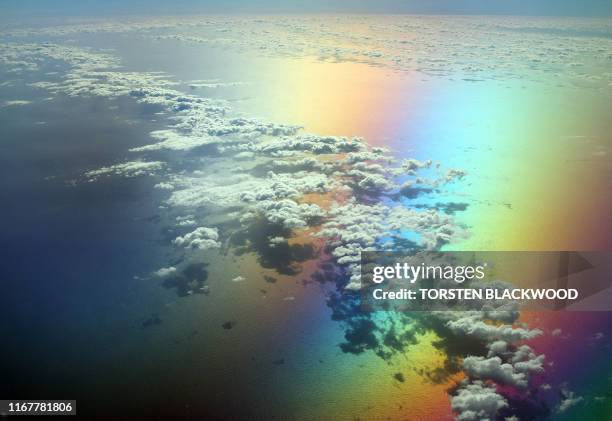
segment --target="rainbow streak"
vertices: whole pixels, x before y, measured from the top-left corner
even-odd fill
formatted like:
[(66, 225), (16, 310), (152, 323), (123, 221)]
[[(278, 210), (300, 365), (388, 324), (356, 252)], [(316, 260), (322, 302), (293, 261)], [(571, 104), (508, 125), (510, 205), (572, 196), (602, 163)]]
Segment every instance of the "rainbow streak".
[[(475, 83), (458, 80), (427, 79), (421, 74), (408, 74), (356, 63), (329, 63), (311, 60), (279, 60), (274, 67), (276, 71), (262, 87), (264, 101), (249, 104), (261, 115), (272, 120), (304, 124), (307, 131), (323, 134), (365, 137), (371, 145), (389, 147), (395, 156), (436, 160), (444, 167), (466, 169), (469, 175), (465, 182), (447, 187), (434, 198), (420, 197), (409, 201), (407, 205), (443, 200), (468, 203), (467, 210), (456, 217), (470, 228), (470, 238), (447, 248), (469, 250), (586, 250), (609, 249), (612, 245), (612, 197), (609, 184), (611, 165), (602, 153), (609, 145), (612, 125), (606, 115), (607, 96), (594, 92), (520, 81)], [(307, 300), (311, 313), (325, 316), (295, 318), (296, 327), (311, 333), (307, 352), (317, 356), (302, 374), (297, 388), (292, 377), (282, 381), (283, 387), (295, 388), (295, 413), (306, 414), (317, 406), (322, 416), (332, 414), (363, 416), (369, 419), (448, 419), (452, 417), (446, 385), (433, 385), (414, 374), (414, 370), (431, 370), (441, 365), (444, 358), (431, 344), (433, 338), (425, 337), (406, 354), (406, 361), (394, 360), (391, 367), (374, 355), (346, 356), (328, 345), (342, 341), (342, 330), (327, 320), (328, 312), (320, 303), (321, 297), (314, 293)], [(547, 335), (533, 342), (536, 350), (546, 354), (550, 364), (545, 381), (567, 384), (583, 391), (597, 374), (595, 366), (610, 372), (610, 364), (595, 347), (589, 350), (590, 365), (577, 367), (571, 360), (584, 353), (580, 345), (595, 329), (610, 334), (608, 317), (597, 314), (524, 314), (522, 320), (543, 328)], [(572, 346), (558, 346), (560, 339), (549, 335), (557, 327), (579, 341), (563, 342)], [(411, 373), (401, 385), (391, 377), (397, 372)], [(552, 407), (558, 399), (557, 395), (547, 398)], [(610, 385), (601, 379), (598, 388)], [(588, 406), (595, 414), (600, 409)]]

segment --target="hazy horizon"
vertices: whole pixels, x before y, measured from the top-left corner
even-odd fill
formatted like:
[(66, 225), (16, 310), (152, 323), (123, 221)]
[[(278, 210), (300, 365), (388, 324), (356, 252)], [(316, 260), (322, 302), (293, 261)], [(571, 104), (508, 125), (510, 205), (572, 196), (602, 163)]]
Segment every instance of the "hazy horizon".
[(483, 0), (454, 1), (450, 0), (414, 0), (410, 1), (392, 0), (378, 1), (364, 0), (348, 2), (342, 0), (285, 2), (278, 0), (260, 0), (256, 1), (238, 0), (231, 0), (220, 3), (208, 0), (179, 0), (171, 3), (158, 0), (150, 2), (139, 0), (116, 0), (100, 1), (96, 0), (85, 3), (73, 0), (61, 0), (51, 3), (41, 0), (7, 0), (3, 7), (3, 20), (28, 17), (58, 17), (63, 16), (78, 17), (103, 17), (145, 14), (150, 15), (217, 14), (327, 14), (331, 13), (362, 14), (470, 15), (556, 16), (561, 17), (612, 17), (612, 4), (604, 0), (591, 0), (583, 2), (543, 0), (535, 3), (525, 0), (511, 0), (493, 3)]

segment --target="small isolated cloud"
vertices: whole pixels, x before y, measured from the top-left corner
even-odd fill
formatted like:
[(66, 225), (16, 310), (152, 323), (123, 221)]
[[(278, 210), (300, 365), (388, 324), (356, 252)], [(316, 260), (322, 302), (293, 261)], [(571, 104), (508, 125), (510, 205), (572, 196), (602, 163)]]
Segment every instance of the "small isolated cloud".
[(582, 401), (583, 401), (583, 397), (577, 396), (574, 392), (564, 388), (561, 391), (562, 398), (557, 410), (558, 413), (562, 413), (575, 406)]
[(457, 169), (452, 169), (448, 170), (444, 177), (444, 181), (446, 182), (450, 182), (459, 179), (461, 179), (467, 175), (467, 173), (465, 170)]
[(25, 100), (6, 100), (8, 101), (4, 101), (2, 104), (3, 107), (10, 107), (27, 105), (31, 103), (31, 101)]
[(218, 231), (216, 228), (198, 227), (193, 231), (183, 236), (179, 236), (173, 240), (173, 244), (182, 247), (190, 249), (198, 249), (202, 250), (216, 248), (220, 247)]
[(115, 175), (122, 176), (128, 178), (147, 175), (153, 175), (158, 171), (164, 168), (165, 164), (164, 162), (156, 161), (132, 161), (114, 165), (107, 167), (103, 167), (99, 169), (86, 172), (85, 176), (92, 181), (96, 181), (99, 177)]
[(177, 268), (173, 266), (168, 266), (170, 267), (163, 267), (154, 272), (154, 274), (158, 277), (163, 278), (176, 274), (177, 270)]

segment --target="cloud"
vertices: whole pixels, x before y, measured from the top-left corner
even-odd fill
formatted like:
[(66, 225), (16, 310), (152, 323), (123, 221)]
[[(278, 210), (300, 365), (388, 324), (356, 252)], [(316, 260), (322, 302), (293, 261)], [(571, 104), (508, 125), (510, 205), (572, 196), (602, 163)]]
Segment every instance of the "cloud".
[(264, 179), (260, 179), (254, 189), (241, 193), (241, 200), (245, 202), (252, 202), (266, 200), (292, 198), (307, 193), (325, 193), (330, 188), (329, 180), (326, 175), (315, 172), (308, 172), (300, 171), (300, 172), (289, 174), (277, 174), (270, 171)]
[(491, 380), (503, 384), (520, 388), (527, 388), (527, 376), (523, 373), (517, 373), (512, 365), (507, 363), (502, 363), (501, 358), (496, 356), (489, 358), (475, 356), (465, 357), (462, 366), (466, 373), (472, 378), (484, 380)]
[(429, 160), (425, 161), (421, 161), (414, 159), (406, 159), (401, 162), (401, 167), (404, 173), (410, 175), (415, 175), (418, 170), (431, 167), (433, 161)]
[(188, 87), (192, 89), (204, 88), (208, 88), (213, 89), (227, 87), (232, 87), (245, 85), (247, 83), (241, 82), (223, 82), (218, 79), (213, 79), (211, 80), (193, 80), (188, 82)]
[(415, 233), (421, 246), (427, 249), (432, 249), (462, 235), (462, 230), (456, 226), (452, 218), (434, 210), (419, 211), (396, 204), (365, 204), (359, 203), (353, 198), (342, 205), (334, 204), (327, 215), (326, 220), (317, 236), (328, 238), (328, 243), (337, 262), (342, 265), (346, 265), (351, 278), (347, 288), (352, 289), (360, 289), (360, 279), (359, 256), (360, 252), (380, 249), (383, 239), (388, 249), (393, 249), (397, 241), (401, 241), (408, 231)]
[(467, 173), (465, 170), (457, 169), (452, 169), (448, 170), (444, 177), (444, 181), (448, 183), (449, 182), (459, 179), (461, 179), (467, 175)]
[(520, 328), (516, 328), (510, 325), (495, 325), (486, 323), (477, 316), (468, 316), (447, 322), (447, 326), (456, 334), (469, 335), (480, 339), (487, 342), (502, 340), (509, 343), (515, 343), (522, 340), (532, 339), (542, 334), (542, 330), (536, 329), (531, 330)]
[[(306, 228), (311, 220), (323, 217), (325, 213), (320, 207), (314, 204), (297, 204), (294, 200), (284, 199), (282, 200), (261, 200), (257, 201), (253, 208), (257, 213), (261, 213), (271, 224), (278, 224), (290, 229), (301, 228)], [(244, 222), (248, 217), (243, 219)]]
[(275, 139), (264, 140), (252, 146), (253, 152), (268, 153), (276, 151), (295, 151), (310, 152), (316, 155), (329, 154), (337, 154), (347, 152), (361, 151), (366, 149), (365, 144), (361, 138), (350, 138), (338, 136), (322, 136), (314, 134), (303, 134), (295, 136), (286, 136)]
[(218, 141), (214, 138), (209, 136), (201, 136), (197, 137), (193, 136), (184, 136), (172, 130), (158, 130), (150, 133), (151, 137), (160, 141), (156, 143), (130, 149), (131, 152), (139, 152), (159, 150), (188, 150)]
[(582, 396), (578, 396), (573, 392), (564, 387), (561, 391), (562, 400), (557, 408), (557, 413), (562, 413), (575, 406), (584, 400)]
[[(254, 18), (234, 17), (191, 17), (133, 20), (117, 19), (112, 22), (81, 22), (45, 27), (29, 27), (9, 28), (3, 31), (5, 38), (18, 39), (24, 37), (64, 37), (86, 33), (135, 33), (156, 41), (165, 40), (190, 44), (205, 44), (241, 51), (256, 51), (270, 57), (317, 57), (323, 60), (358, 62), (405, 72), (420, 72), (424, 78), (452, 79), (472, 83), (487, 80), (507, 81), (521, 79), (542, 84), (554, 84), (607, 87), (612, 79), (605, 65), (612, 55), (612, 45), (603, 41), (608, 30), (604, 21), (577, 19), (535, 18), (526, 23), (524, 19), (507, 16), (490, 17), (484, 22), (476, 17), (455, 17), (447, 16), (425, 19), (419, 17), (402, 15), (398, 16), (370, 16), (366, 18), (353, 16), (281, 17)], [(16, 71), (30, 71), (38, 69), (37, 51), (16, 54), (10, 45), (0, 52), (0, 57)], [(207, 81), (194, 81), (192, 85), (208, 88), (231, 85), (237, 82)], [(600, 65), (580, 66), (585, 57), (594, 57)], [(526, 45), (545, 45), (546, 54), (541, 54)], [(461, 35), (449, 42), (449, 32)], [(353, 30), (357, 24), (361, 31)]]
[(31, 101), (25, 100), (7, 100), (2, 103), (3, 105), (1, 106), (6, 107), (10, 107), (21, 106), (31, 104)]
[(488, 357), (490, 357), (498, 355), (503, 355), (507, 353), (508, 351), (508, 343), (502, 340), (498, 340), (488, 344)]
[(177, 273), (177, 268), (173, 266), (168, 266), (170, 267), (163, 267), (154, 272), (154, 273), (157, 277), (164, 278)]
[(451, 406), (454, 412), (458, 414), (456, 418), (459, 421), (493, 421), (497, 419), (498, 411), (509, 406), (505, 398), (496, 392), (494, 387), (489, 386), (479, 380), (473, 382), (464, 382), (455, 395), (451, 397)]
[(176, 217), (176, 222), (177, 226), (185, 227), (186, 226), (194, 226), (198, 224), (195, 220), (193, 215), (189, 215), (187, 216), (180, 216)]
[(124, 163), (116, 164), (108, 167), (104, 167), (86, 172), (85, 176), (92, 181), (94, 181), (103, 176), (117, 175), (129, 178), (148, 175), (152, 175), (164, 168), (166, 164), (160, 161), (132, 161)]
[(286, 244), (287, 243), (287, 239), (283, 237), (276, 236), (269, 239), (269, 246), (271, 247), (275, 247), (282, 244)]
[(203, 250), (220, 247), (218, 230), (216, 228), (198, 227), (193, 231), (182, 236), (177, 237), (172, 241), (175, 245), (189, 249), (198, 249)]

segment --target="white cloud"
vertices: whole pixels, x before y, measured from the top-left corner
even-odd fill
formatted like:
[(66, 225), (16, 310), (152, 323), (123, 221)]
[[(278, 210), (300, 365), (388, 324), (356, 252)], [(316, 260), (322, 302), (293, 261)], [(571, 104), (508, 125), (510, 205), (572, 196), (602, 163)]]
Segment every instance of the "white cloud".
[(166, 164), (164, 162), (156, 161), (131, 161), (126, 163), (116, 164), (108, 167), (104, 167), (86, 172), (85, 176), (91, 180), (97, 180), (99, 177), (104, 176), (116, 175), (129, 178), (147, 175), (153, 175), (160, 170), (163, 169)]
[(464, 359), (463, 364), (464, 371), (472, 378), (484, 380), (491, 380), (503, 384), (521, 388), (527, 387), (527, 376), (523, 373), (516, 372), (511, 364), (503, 363), (500, 357), (494, 357), (488, 358), (477, 356), (469, 356)]
[(163, 267), (154, 272), (154, 273), (157, 277), (164, 278), (174, 274), (177, 272), (177, 268), (173, 266), (168, 266), (170, 267)]
[(216, 228), (198, 227), (193, 231), (182, 236), (176, 237), (173, 241), (174, 244), (180, 247), (191, 249), (200, 249), (202, 250), (220, 247), (218, 231)]
[(560, 413), (564, 412), (573, 407), (584, 400), (582, 396), (578, 396), (573, 392), (564, 387), (561, 391), (562, 399), (558, 407), (557, 408), (557, 412)]
[(495, 325), (486, 323), (475, 316), (468, 316), (447, 322), (447, 326), (456, 334), (462, 334), (472, 336), (488, 342), (500, 340), (510, 343), (515, 343), (522, 340), (532, 339), (542, 334), (542, 330), (536, 329), (531, 330), (520, 328), (516, 328), (510, 325)]
[(487, 385), (480, 381), (475, 381), (470, 383), (466, 382), (460, 387), (455, 395), (451, 397), (451, 406), (454, 412), (458, 414), (456, 418), (459, 421), (494, 421), (497, 417), (498, 411), (508, 406), (506, 399), (495, 391), (495, 388)]
[(278, 224), (290, 229), (299, 228), (304, 228), (308, 226), (310, 221), (314, 219), (323, 217), (325, 213), (320, 207), (314, 204), (299, 204), (292, 200), (286, 199), (280, 200), (261, 200), (256, 202), (253, 207), (257, 212), (263, 214), (268, 221), (273, 224)]
[(503, 355), (507, 353), (508, 351), (508, 343), (502, 340), (498, 340), (488, 344), (488, 357), (490, 357), (498, 355)]
[(21, 106), (31, 104), (31, 101), (25, 100), (8, 100), (3, 102), (3, 107), (8, 107)]
[[(66, 37), (84, 33), (135, 33), (159, 42), (164, 40), (192, 44), (206, 44), (239, 51), (255, 51), (270, 57), (318, 57), (323, 60), (359, 62), (405, 72), (421, 72), (424, 78), (463, 79), (467, 84), (471, 81), (491, 80), (504, 81), (521, 79), (544, 84), (573, 84), (582, 86), (607, 87), (612, 81), (612, 77), (606, 65), (612, 56), (612, 43), (599, 35), (608, 31), (604, 20), (540, 18), (525, 20), (512, 17), (490, 17), (484, 22), (476, 17), (438, 17), (429, 19), (400, 15), (359, 17), (353, 16), (283, 17), (253, 18), (218, 16), (144, 19), (140, 21), (124, 19), (108, 22), (80, 22), (36, 28), (21, 27), (3, 30), (4, 39), (36, 36), (49, 37)], [(0, 51), (0, 57), (16, 71), (30, 71), (38, 69), (39, 63), (35, 58), (42, 53), (33, 49), (24, 54), (16, 54), (5, 44), (6, 51)], [(209, 81), (194, 81), (192, 86), (209, 88), (233, 85), (237, 82)], [(57, 57), (58, 50), (49, 45), (47, 53)], [(584, 66), (585, 58), (596, 65)], [(538, 52), (527, 46), (540, 45)], [(449, 41), (449, 33), (459, 34)]]

